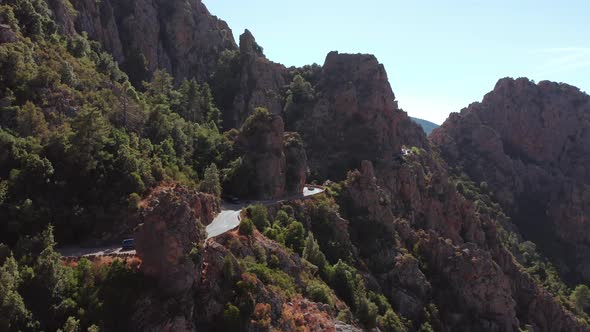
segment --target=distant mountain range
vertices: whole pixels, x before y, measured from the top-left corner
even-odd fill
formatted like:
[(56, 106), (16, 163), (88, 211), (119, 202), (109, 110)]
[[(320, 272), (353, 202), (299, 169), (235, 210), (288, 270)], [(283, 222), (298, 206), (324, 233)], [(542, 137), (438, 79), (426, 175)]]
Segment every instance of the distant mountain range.
[(440, 126), (436, 124), (429, 121), (417, 118), (411, 117), (412, 120), (421, 126), (428, 136), (434, 129), (435, 129), (439, 127)]

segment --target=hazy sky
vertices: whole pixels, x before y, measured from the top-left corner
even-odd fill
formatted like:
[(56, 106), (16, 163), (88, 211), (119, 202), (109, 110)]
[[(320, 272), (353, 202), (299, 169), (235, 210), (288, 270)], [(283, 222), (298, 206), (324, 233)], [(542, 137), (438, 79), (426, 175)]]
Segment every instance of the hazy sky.
[(528, 77), (536, 81), (549, 80), (568, 83), (577, 86), (583, 91), (590, 92), (590, 0), (493, 0), (479, 1), (457, 0), (405, 1), (391, 0), (297, 0), (203, 0), (212, 13), (227, 21), (237, 38), (246, 27), (252, 32), (271, 60), (288, 65), (323, 64), (326, 54), (333, 50), (350, 53), (373, 53), (385, 65), (392, 86), (401, 107), (411, 115), (441, 124), (449, 113), (458, 111), (472, 102), (481, 100), (484, 94), (492, 90), (497, 80), (503, 77)]

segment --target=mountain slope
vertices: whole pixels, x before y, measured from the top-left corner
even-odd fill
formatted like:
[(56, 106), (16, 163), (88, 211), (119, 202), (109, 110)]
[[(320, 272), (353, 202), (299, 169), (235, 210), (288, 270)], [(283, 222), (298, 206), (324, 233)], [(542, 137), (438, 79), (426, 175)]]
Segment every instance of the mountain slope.
[[(0, 271), (1, 287), (0, 330), (207, 331), (330, 330), (435, 331), (589, 331), (583, 290), (571, 292), (555, 272), (555, 267), (518, 233), (507, 214), (513, 212), (491, 188), (493, 184), (476, 184), (466, 175), (448, 166), (456, 165), (438, 145), (432, 148), (423, 131), (398, 107), (384, 68), (373, 55), (329, 53), (323, 65), (289, 69), (266, 58), (249, 30), (241, 36), (239, 49), (227, 35), (227, 24), (211, 15), (199, 0), (133, 0), (124, 2), (75, 0), (11, 0), (0, 5), (0, 169)], [(255, 205), (244, 208), (239, 228), (205, 241), (202, 226), (214, 217), (222, 194), (279, 201), (274, 205)], [(137, 256), (63, 259), (56, 251), (56, 242), (78, 246), (116, 245), (121, 239), (135, 236)], [(291, 201), (288, 196), (302, 187), (309, 161), (312, 181), (324, 181), (325, 192), (310, 199)], [(574, 144), (564, 159), (576, 166), (563, 170), (570, 178), (585, 173), (579, 166), (584, 150)], [(532, 105), (553, 106), (551, 98), (533, 101)]]
[(436, 124), (429, 121), (413, 117), (411, 119), (422, 127), (423, 130), (425, 131), (426, 135), (430, 135), (434, 129), (438, 128), (440, 126)]
[(522, 232), (525, 238), (535, 242), (545, 253), (551, 257), (562, 274), (572, 282), (589, 282), (588, 266), (587, 231), (590, 211), (585, 203), (590, 196), (590, 97), (573, 86), (545, 81), (535, 84), (526, 79), (506, 79), (499, 80), (493, 91), (486, 95), (482, 102), (473, 104), (459, 114), (454, 114), (438, 129), (431, 136), (432, 141), (441, 149), (443, 157), (459, 171), (465, 172), (477, 182), (485, 182)]

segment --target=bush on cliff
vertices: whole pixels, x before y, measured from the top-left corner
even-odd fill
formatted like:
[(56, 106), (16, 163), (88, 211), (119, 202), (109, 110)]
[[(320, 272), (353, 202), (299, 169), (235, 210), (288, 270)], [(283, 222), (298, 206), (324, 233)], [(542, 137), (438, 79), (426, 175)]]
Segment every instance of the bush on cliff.
[(254, 228), (255, 227), (251, 219), (247, 218), (243, 218), (240, 222), (239, 227), (239, 233), (242, 235), (249, 236), (253, 234)]
[(578, 285), (573, 291), (570, 297), (572, 301), (575, 305), (577, 309), (583, 312), (590, 313), (590, 288), (585, 285)]

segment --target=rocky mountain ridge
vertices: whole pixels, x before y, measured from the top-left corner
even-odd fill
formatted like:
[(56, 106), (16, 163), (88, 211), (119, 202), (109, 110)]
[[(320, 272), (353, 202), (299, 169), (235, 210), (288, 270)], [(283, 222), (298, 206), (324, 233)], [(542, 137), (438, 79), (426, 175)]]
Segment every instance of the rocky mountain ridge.
[(466, 173), (477, 182), (485, 182), (494, 193), (495, 198), (501, 203), (525, 237), (537, 243), (548, 255), (552, 256), (563, 275), (578, 280), (589, 280), (587, 263), (588, 251), (585, 236), (589, 211), (583, 202), (588, 200), (590, 177), (589, 159), (590, 153), (590, 97), (572, 86), (544, 81), (536, 84), (526, 79), (507, 79), (499, 80), (493, 91), (486, 95), (481, 103), (474, 103), (458, 114), (454, 114), (438, 129), (431, 136), (432, 142), (440, 148), (443, 156), (449, 164)]
[(154, 0), (111, 1), (71, 0), (53, 0), (49, 3), (63, 32), (69, 35), (86, 32), (91, 39), (98, 41), (105, 47), (129, 74), (132, 82), (140, 82), (149, 78), (148, 74), (159, 68), (166, 69), (179, 83), (182, 79), (195, 77), (199, 80), (206, 80), (214, 72), (221, 54), (225, 50), (233, 50), (237, 48), (232, 32), (226, 22), (212, 15), (200, 0), (180, 1)]
[[(482, 102), (451, 118), (427, 140), (425, 133), (398, 107), (384, 67), (373, 55), (329, 53), (323, 66), (288, 68), (268, 60), (249, 30), (242, 35), (238, 49), (225, 22), (213, 17), (198, 0), (69, 1), (15, 0), (0, 8), (4, 39), (1, 43), (0, 110), (0, 209), (7, 218), (0, 227), (20, 238), (0, 247), (2, 280), (9, 280), (7, 293), (17, 299), (20, 321), (0, 320), (0, 328), (39, 324), (37, 330), (55, 330), (63, 326), (99, 324), (104, 330), (203, 331), (333, 330), (454, 331), (588, 331), (588, 311), (582, 293), (572, 292), (529, 239), (545, 247), (526, 226), (538, 219), (554, 233), (562, 249), (576, 249), (575, 263), (554, 261), (559, 269), (584, 275), (587, 136), (587, 96), (566, 85), (505, 79)], [(56, 217), (58, 235), (76, 241), (84, 231), (131, 227), (136, 229), (139, 269), (133, 270), (121, 262), (60, 268), (49, 220)], [(256, 205), (244, 208), (240, 228), (206, 241), (203, 228), (220, 208), (219, 195), (231, 193), (246, 199), (276, 199), (300, 191), (308, 178), (324, 183), (326, 192), (304, 201), (280, 202), (271, 207)], [(35, 269), (23, 279), (18, 275), (31, 265)], [(12, 249), (24, 266), (15, 269)], [(102, 51), (108, 49), (125, 73)], [(44, 291), (31, 294), (28, 288)]]

